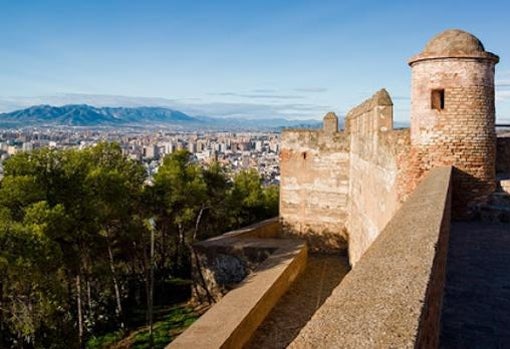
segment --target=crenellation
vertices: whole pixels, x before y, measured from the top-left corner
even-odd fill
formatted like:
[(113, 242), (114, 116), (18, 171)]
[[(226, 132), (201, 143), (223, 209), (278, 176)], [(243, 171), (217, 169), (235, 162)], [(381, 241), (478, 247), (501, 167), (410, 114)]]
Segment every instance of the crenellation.
[[(480, 41), (470, 34), (457, 30), (449, 30), (433, 38), (421, 53), (410, 60), (412, 73), (410, 129), (393, 130), (393, 104), (388, 91), (382, 89), (347, 113), (344, 123), (345, 130), (338, 132), (338, 118), (331, 112), (325, 116), (323, 130), (286, 130), (282, 134), (280, 216), (287, 233), (304, 237), (309, 241), (312, 250), (345, 249), (348, 245), (350, 261), (354, 266), (401, 205), (405, 201), (428, 172), (439, 166), (455, 166), (453, 173), (453, 212), (455, 217), (467, 217), (478, 204), (486, 199), (496, 189), (496, 141), (498, 146), (498, 170), (507, 169), (510, 165), (500, 159), (509, 152), (510, 142), (497, 140), (495, 130), (494, 81), (495, 65), (499, 60), (498, 56), (484, 50)], [(329, 244), (330, 239), (344, 239), (343, 243)]]

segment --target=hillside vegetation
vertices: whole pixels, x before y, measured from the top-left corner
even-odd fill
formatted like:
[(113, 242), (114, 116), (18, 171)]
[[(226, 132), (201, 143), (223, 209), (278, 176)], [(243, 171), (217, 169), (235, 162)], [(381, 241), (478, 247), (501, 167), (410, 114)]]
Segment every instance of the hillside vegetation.
[(56, 150), (44, 149), (16, 155), (4, 163), (5, 176), (0, 183), (0, 347), (47, 348), (82, 348), (106, 333), (126, 333), (131, 328), (154, 323), (153, 331), (170, 330), (160, 323), (156, 309), (186, 301), (190, 290), (190, 257), (192, 243), (278, 214), (278, 189), (274, 187), (263, 188), (258, 174), (254, 171), (240, 172), (231, 181), (217, 163), (205, 169), (191, 162), (190, 154), (182, 150), (166, 157), (154, 178), (153, 185), (146, 185), (146, 172), (141, 164), (126, 158), (117, 144), (102, 143), (83, 150)]

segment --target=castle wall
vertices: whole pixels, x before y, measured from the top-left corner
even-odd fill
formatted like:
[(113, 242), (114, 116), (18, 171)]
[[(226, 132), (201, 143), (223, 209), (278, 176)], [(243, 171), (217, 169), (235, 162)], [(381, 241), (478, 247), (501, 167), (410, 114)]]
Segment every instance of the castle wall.
[(351, 265), (355, 264), (383, 229), (396, 211), (400, 207), (401, 189), (400, 173), (404, 164), (400, 159), (400, 155), (407, 151), (409, 143), (409, 130), (399, 131), (392, 131), (393, 116), (392, 103), (387, 91), (380, 91), (370, 99), (349, 112), (346, 118), (347, 130), (350, 136), (350, 162), (349, 173), (350, 183), (349, 187), (348, 218), (346, 224), (349, 237), (349, 258)]
[(450, 227), (450, 186), (451, 168), (436, 168), (428, 175), (396, 213), (370, 248), (356, 266), (346, 276), (303, 328), (288, 348), (292, 349), (305, 348), (438, 348), (442, 298), (443, 298)]
[[(335, 119), (326, 117), (324, 131), (287, 131), (282, 135), (280, 212), (285, 231), (308, 240), (313, 250), (326, 250), (331, 247), (344, 249), (347, 238), (350, 263), (354, 265), (377, 237), (401, 205), (431, 169), (441, 166), (453, 166), (453, 211), (456, 218), (469, 215), (469, 206), (481, 202), (495, 190), (496, 148), (494, 93), (494, 59), (452, 58), (419, 59), (412, 62), (412, 101), (410, 130), (393, 131), (393, 104), (387, 92), (382, 90), (349, 112), (345, 121), (345, 132), (337, 133), (331, 125)], [(506, 158), (509, 148), (506, 140), (499, 140), (498, 145), (498, 170), (504, 172), (508, 169)]]
[(347, 239), (345, 229), (345, 223), (347, 219), (347, 208), (349, 184), (349, 142), (344, 132), (327, 132), (315, 130), (286, 130), (282, 133), (280, 159), (281, 178), (280, 189), (280, 216), (284, 235), (291, 235), (306, 239), (312, 251), (322, 251), (347, 250)]

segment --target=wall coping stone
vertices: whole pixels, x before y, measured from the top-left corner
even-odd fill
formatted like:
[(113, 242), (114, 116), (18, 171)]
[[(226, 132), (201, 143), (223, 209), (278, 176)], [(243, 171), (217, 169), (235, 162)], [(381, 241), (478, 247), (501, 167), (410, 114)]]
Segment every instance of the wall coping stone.
[(223, 248), (235, 250), (241, 250), (247, 248), (257, 248), (274, 251), (250, 275), (235, 288), (228, 293), (184, 332), (165, 348), (171, 349), (186, 348), (202, 349), (227, 348), (239, 348), (249, 341), (251, 336), (295, 279), (305, 269), (307, 258), (307, 246), (303, 241), (294, 239), (276, 239), (279, 229), (274, 227), (279, 224), (278, 218), (273, 218), (245, 228), (230, 232), (214, 238), (195, 244), (194, 248), (204, 249), (215, 248)]

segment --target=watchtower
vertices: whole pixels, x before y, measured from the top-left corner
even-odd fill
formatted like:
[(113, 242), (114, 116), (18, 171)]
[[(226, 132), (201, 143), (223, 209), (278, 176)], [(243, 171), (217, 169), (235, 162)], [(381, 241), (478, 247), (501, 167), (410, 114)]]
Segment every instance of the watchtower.
[(411, 58), (409, 62), (412, 72), (411, 115), (411, 144), (418, 154), (422, 174), (434, 167), (444, 165), (454, 165), (456, 169), (454, 177), (454, 206), (456, 213), (465, 214), (467, 206), (485, 197), (495, 190), (495, 154), (496, 150), (494, 82), (495, 66), (499, 60), (498, 56), (485, 50), (481, 41), (471, 34), (460, 30), (447, 30), (432, 38), (421, 53)]

